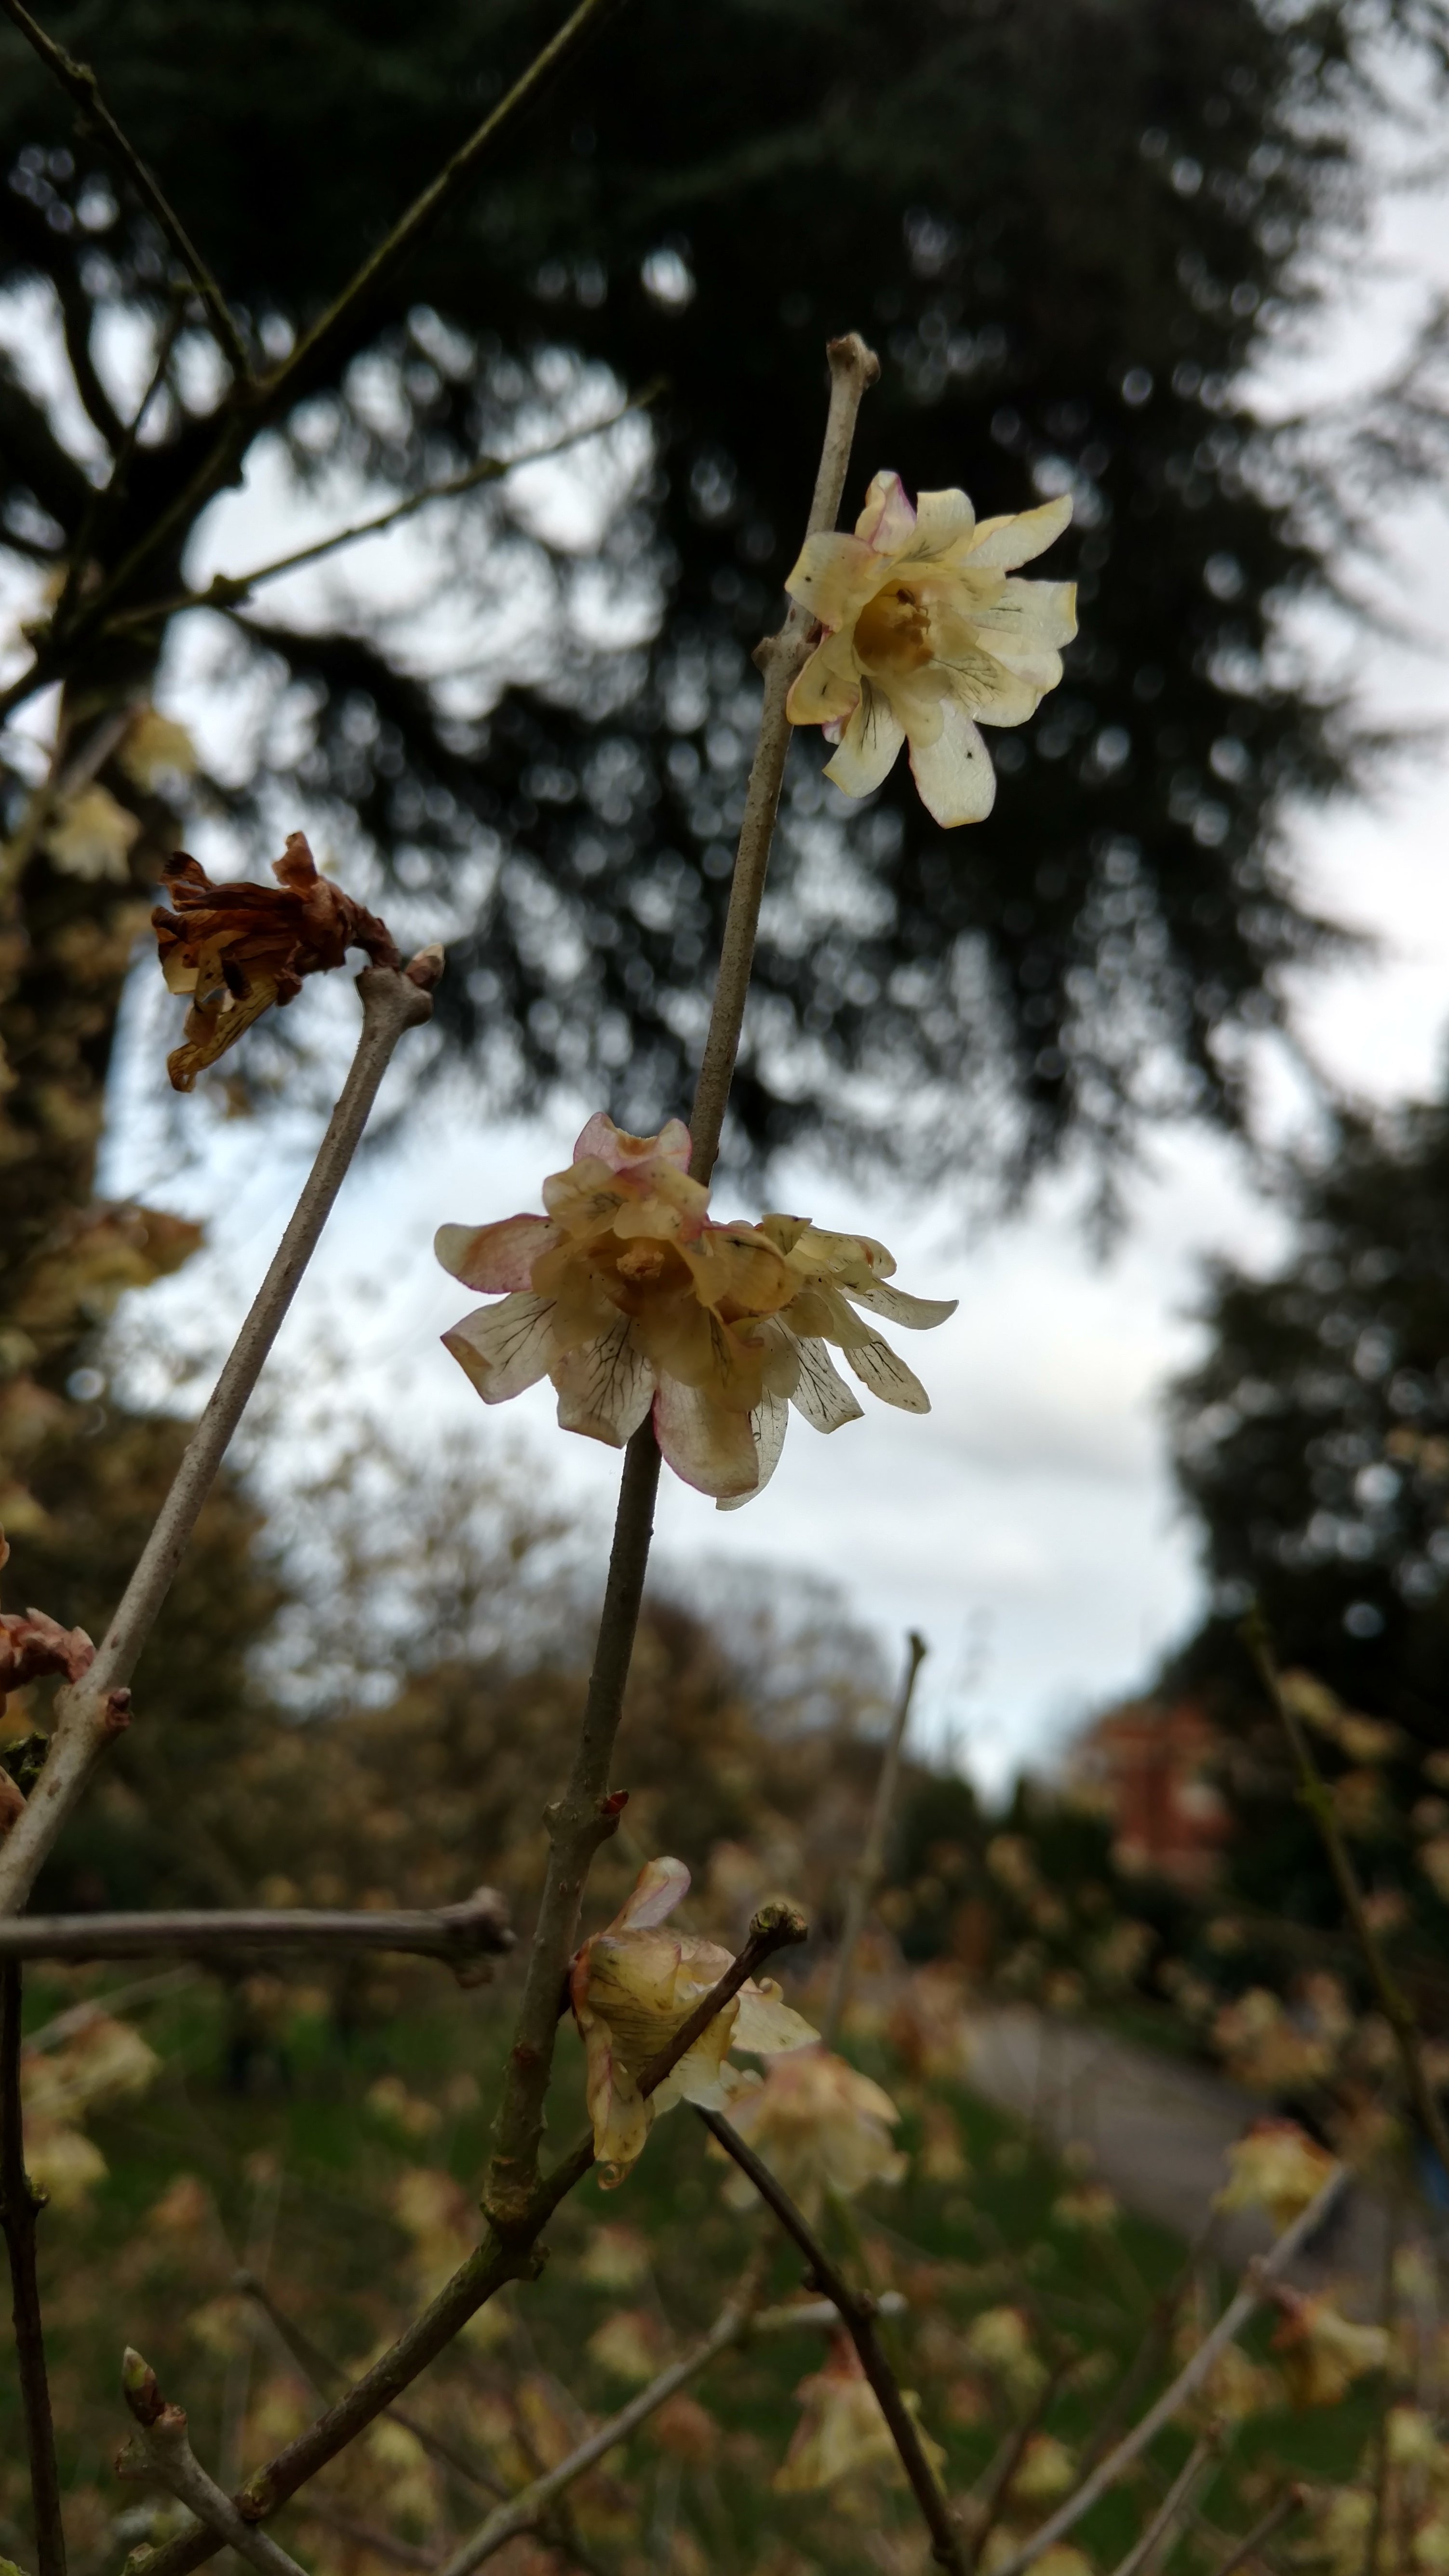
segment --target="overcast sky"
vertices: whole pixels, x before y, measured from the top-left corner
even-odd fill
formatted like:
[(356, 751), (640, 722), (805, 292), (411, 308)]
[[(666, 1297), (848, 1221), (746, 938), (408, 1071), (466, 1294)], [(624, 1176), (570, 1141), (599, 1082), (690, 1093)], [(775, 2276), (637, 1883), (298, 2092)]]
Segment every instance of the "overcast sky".
[[(675, 1566), (707, 1553), (829, 1573), (889, 1642), (918, 1625), (933, 1647), (920, 1692), (922, 1730), (952, 1736), (977, 1774), (996, 1784), (1020, 1762), (1044, 1759), (1084, 1711), (1144, 1681), (1158, 1652), (1189, 1627), (1200, 1599), (1192, 1531), (1175, 1512), (1159, 1422), (1162, 1385), (1199, 1347), (1192, 1314), (1202, 1256), (1216, 1250), (1267, 1261), (1283, 1234), (1231, 1148), (1186, 1133), (1161, 1140), (1133, 1194), (1127, 1235), (1105, 1263), (1090, 1256), (1080, 1226), (1081, 1183), (1069, 1174), (1045, 1187), (1022, 1219), (968, 1242), (956, 1221), (796, 1166), (782, 1174), (776, 1202), (887, 1241), (909, 1290), (962, 1301), (949, 1325), (903, 1343), (934, 1398), (925, 1422), (867, 1403), (866, 1419), (825, 1440), (793, 1418), (783, 1463), (764, 1497), (727, 1515), (665, 1475), (659, 1543)], [(294, 1358), (322, 1331), (355, 1347), (369, 1397), (418, 1430), (467, 1419), (488, 1443), (521, 1426), (549, 1472), (606, 1524), (618, 1473), (613, 1454), (554, 1430), (547, 1388), (487, 1415), (436, 1337), (471, 1301), (432, 1263), (431, 1233), (443, 1218), (477, 1222), (537, 1205), (540, 1177), (569, 1158), (575, 1120), (491, 1133), (440, 1109), (410, 1130), (405, 1154), (354, 1174), (286, 1332)], [(1316, 981), (1300, 997), (1301, 1026), (1336, 1075), (1383, 1099), (1436, 1083), (1449, 994), (1449, 755), (1435, 744), (1388, 782), (1378, 803), (1303, 824), (1298, 837), (1311, 895), (1381, 938), (1375, 961)], [(209, 1218), (213, 1249), (171, 1288), (149, 1293), (184, 1315), (238, 1313), (269, 1256), (285, 1211), (281, 1175), (258, 1167), (256, 1128), (213, 1129), (204, 1159), (178, 1173), (138, 1105), (133, 1060), (106, 1183)], [(1300, 362), (1263, 390), (1274, 404), (1336, 391), (1387, 363), (1436, 282), (1449, 284), (1449, 195), (1441, 188), (1385, 207), (1371, 287), (1359, 280)], [(1402, 598), (1429, 642), (1421, 652), (1360, 645), (1358, 676), (1369, 704), (1395, 716), (1449, 717), (1449, 522), (1430, 504), (1393, 522)], [(263, 493), (222, 502), (204, 541), (205, 565), (251, 561), (272, 512)], [(1266, 1054), (1260, 1066), (1265, 1116), (1281, 1130), (1303, 1114), (1296, 1086)]]

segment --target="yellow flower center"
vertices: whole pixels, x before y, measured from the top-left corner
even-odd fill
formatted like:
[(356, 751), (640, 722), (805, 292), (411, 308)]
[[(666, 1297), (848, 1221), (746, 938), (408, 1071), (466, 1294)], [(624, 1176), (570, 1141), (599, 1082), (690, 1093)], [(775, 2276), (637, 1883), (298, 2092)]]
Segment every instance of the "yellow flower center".
[(663, 1272), (666, 1248), (657, 1242), (641, 1240), (633, 1243), (618, 1255), (617, 1270), (624, 1278), (637, 1283), (658, 1281)]
[(914, 589), (906, 585), (891, 585), (881, 590), (862, 610), (855, 624), (854, 640), (857, 657), (865, 670), (899, 676), (921, 668), (932, 659), (928, 610)]

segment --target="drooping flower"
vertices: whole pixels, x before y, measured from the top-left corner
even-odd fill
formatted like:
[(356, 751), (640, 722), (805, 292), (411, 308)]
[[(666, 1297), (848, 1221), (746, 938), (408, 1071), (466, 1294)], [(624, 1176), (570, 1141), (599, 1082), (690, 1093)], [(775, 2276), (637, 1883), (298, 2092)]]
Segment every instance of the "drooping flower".
[(654, 2117), (683, 2100), (719, 2110), (731, 2105), (744, 2077), (723, 2062), (732, 2047), (761, 2055), (807, 2048), (819, 2035), (786, 2003), (773, 1980), (747, 1980), (737, 1996), (718, 2013), (651, 2096), (641, 2096), (636, 2079), (731, 1964), (731, 1953), (713, 1942), (661, 1929), (689, 1888), (691, 1874), (682, 1862), (665, 1856), (646, 1865), (616, 1918), (582, 1945), (571, 1963), (569, 1990), (573, 2013), (586, 2050), (587, 2100), (604, 2189), (619, 2184), (642, 2150)]
[[(775, 2058), (760, 2087), (736, 2101), (730, 2120), (807, 2215), (814, 2216), (826, 2191), (852, 2198), (874, 2180), (895, 2184), (905, 2171), (907, 2158), (892, 2145), (891, 2133), (901, 2116), (884, 2090), (824, 2047), (811, 2047)], [(749, 2205), (756, 2196), (747, 2176), (735, 2168), (724, 2186), (724, 2198), (737, 2208)]]
[(977, 523), (970, 500), (958, 489), (920, 494), (914, 509), (896, 473), (876, 474), (853, 536), (834, 532), (808, 538), (786, 586), (827, 631), (788, 694), (787, 711), (792, 723), (825, 725), (839, 746), (824, 773), (849, 795), (864, 795), (881, 785), (906, 739), (917, 788), (937, 823), (951, 827), (984, 818), (994, 801), (995, 778), (976, 720), (1009, 727), (1024, 722), (1062, 677), (1060, 650), (1076, 633), (1075, 585), (1015, 580), (1015, 568), (1043, 551), (1071, 520), (1071, 498), (1064, 496), (1029, 511)]
[(1225, 2212), (1254, 2207), (1264, 2209), (1278, 2233), (1313, 2202), (1335, 2168), (1335, 2158), (1290, 2119), (1265, 2119), (1254, 2123), (1242, 2138), (1227, 2149), (1232, 2178), (1215, 2197), (1214, 2207)]
[(270, 1005), (285, 1006), (300, 991), (304, 976), (340, 966), (349, 947), (362, 948), (374, 965), (398, 966), (398, 953), (384, 924), (318, 872), (305, 834), (291, 833), (281, 858), (272, 863), (278, 887), (232, 882), (214, 885), (196, 860), (181, 852), (169, 859), (162, 873), (174, 909), (158, 906), (152, 914), (161, 966), (169, 990), (191, 997), (181, 1045), (167, 1057), (172, 1087), (189, 1092), (198, 1072), (215, 1061)]
[[(778, 2493), (814, 2493), (863, 2468), (882, 2466), (901, 2474), (895, 2444), (877, 2398), (866, 2379), (855, 2346), (843, 2332), (835, 2334), (825, 2368), (802, 2379), (795, 2392), (804, 2407), (784, 2461), (771, 2483)], [(917, 2423), (922, 2447), (938, 2471), (946, 2455)], [(913, 2391), (901, 2391), (904, 2404), (914, 2418), (920, 2402)]]
[(1299, 2408), (1338, 2404), (1356, 2378), (1387, 2365), (1390, 2352), (1389, 2334), (1383, 2326), (1359, 2324), (1343, 2316), (1327, 2298), (1304, 2295), (1277, 2284), (1273, 2294), (1284, 2315), (1272, 2341), (1272, 2350), (1281, 2357), (1282, 2371), (1292, 2405)]

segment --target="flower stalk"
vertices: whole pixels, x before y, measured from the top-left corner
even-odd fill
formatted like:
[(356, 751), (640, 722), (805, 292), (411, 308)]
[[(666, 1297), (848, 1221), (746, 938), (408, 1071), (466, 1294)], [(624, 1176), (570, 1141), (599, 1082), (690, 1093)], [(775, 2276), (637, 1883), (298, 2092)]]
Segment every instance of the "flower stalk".
[(928, 1650), (924, 1637), (912, 1630), (907, 1637), (907, 1661), (881, 1763), (864, 1849), (853, 1877), (821, 2029), (823, 2046), (834, 2049), (849, 1993), (855, 1955), (871, 1904), (879, 1889), (903, 1746), (917, 1675)]
[(22, 1910), (41, 1867), (106, 1749), (129, 1722), (129, 1681), (170, 1587), (210, 1489), (314, 1251), (360, 1141), (382, 1081), (403, 1033), (431, 1017), (431, 992), (442, 970), (441, 950), (425, 948), (405, 969), (370, 968), (357, 978), (364, 1015), (352, 1066), (286, 1232), (188, 1446), (119, 1607), (87, 1673), (57, 1696), (55, 1729), (40, 1776), (0, 1851), (0, 1916)]

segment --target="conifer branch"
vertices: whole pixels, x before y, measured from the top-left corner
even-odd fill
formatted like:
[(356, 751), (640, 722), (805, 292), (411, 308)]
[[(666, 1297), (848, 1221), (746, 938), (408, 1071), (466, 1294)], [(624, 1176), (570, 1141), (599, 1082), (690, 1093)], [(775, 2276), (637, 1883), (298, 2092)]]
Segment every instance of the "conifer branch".
[(74, 58), (44, 31), (19, 0), (0, 0), (10, 19), (80, 109), (84, 120), (98, 132), (164, 235), (208, 317), (211, 327), (239, 382), (250, 380), (250, 362), (239, 328), (218, 285), (147, 164), (123, 132), (104, 99), (94, 70)]
[(22, 1987), (20, 1966), (10, 1962), (0, 1969), (0, 2213), (9, 2261), (17, 2368), (27, 2442), (38, 2576), (66, 2576), (66, 2550), (36, 2262), (36, 2221), (47, 2196), (32, 2184), (25, 2168), (22, 2106), (19, 2081)]
[(370, 967), (357, 978), (364, 1014), (352, 1067), (286, 1232), (187, 1448), (119, 1607), (87, 1673), (57, 1695), (55, 1727), (43, 1769), (0, 1851), (0, 1916), (23, 1908), (40, 1869), (106, 1748), (129, 1722), (129, 1680), (175, 1576), (193, 1529), (349, 1168), (386, 1070), (403, 1032), (431, 1015), (430, 991), (441, 969), (441, 951), (426, 950), (404, 970)]

